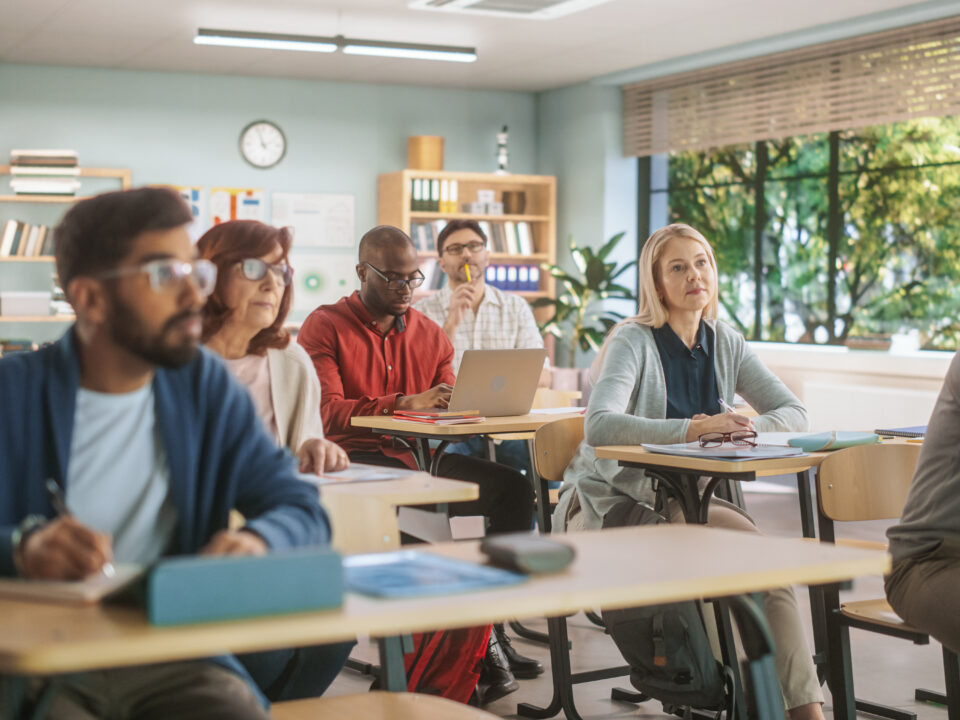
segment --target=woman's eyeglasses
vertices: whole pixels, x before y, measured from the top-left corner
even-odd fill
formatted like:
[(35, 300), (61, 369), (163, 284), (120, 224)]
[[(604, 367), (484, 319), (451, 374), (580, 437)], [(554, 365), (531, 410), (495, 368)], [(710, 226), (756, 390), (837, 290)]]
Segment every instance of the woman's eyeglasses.
[(720, 447), (726, 442), (739, 446), (757, 446), (757, 433), (754, 431), (736, 431), (727, 433), (707, 433), (699, 436), (698, 440), (701, 447), (706, 448)]
[(268, 264), (263, 260), (255, 258), (249, 258), (240, 261), (241, 270), (244, 277), (249, 280), (253, 281), (257, 281), (261, 280), (265, 277), (268, 270), (273, 273), (277, 281), (284, 286), (288, 286), (292, 280), (293, 271), (291, 267), (285, 263), (275, 264)]

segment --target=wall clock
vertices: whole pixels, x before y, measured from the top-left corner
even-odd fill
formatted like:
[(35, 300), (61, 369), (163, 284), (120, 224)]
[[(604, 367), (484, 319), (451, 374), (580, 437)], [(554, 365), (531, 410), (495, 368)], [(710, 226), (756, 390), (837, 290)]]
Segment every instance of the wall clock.
[(242, 157), (255, 168), (264, 169), (277, 165), (285, 155), (286, 147), (286, 139), (283, 132), (277, 124), (267, 120), (258, 120), (248, 124), (241, 132), (239, 140), (239, 147)]

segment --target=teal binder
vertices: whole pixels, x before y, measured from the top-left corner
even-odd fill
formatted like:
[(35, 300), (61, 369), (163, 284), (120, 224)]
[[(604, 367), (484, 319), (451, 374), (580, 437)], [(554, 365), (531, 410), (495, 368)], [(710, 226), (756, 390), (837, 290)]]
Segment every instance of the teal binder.
[(261, 556), (195, 556), (171, 558), (159, 561), (148, 575), (146, 590), (146, 609), (150, 623), (156, 625), (173, 625), (237, 619), (339, 607), (342, 603), (344, 587), (341, 556), (332, 550), (314, 547), (271, 553)]
[(874, 433), (850, 431), (833, 431), (807, 435), (790, 439), (788, 445), (800, 448), (806, 452), (837, 450), (860, 445), (879, 443), (879, 437)]

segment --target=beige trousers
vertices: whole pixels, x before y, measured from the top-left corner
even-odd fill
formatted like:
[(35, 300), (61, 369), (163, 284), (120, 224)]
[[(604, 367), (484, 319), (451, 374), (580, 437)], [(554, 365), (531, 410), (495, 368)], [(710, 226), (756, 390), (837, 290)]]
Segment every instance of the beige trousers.
[[(796, 599), (792, 588), (780, 588), (762, 594), (765, 613), (774, 643), (774, 659), (785, 707), (790, 709), (813, 702), (823, 703), (824, 699), (798, 610)], [(760, 533), (755, 524), (742, 510), (720, 499), (712, 498), (706, 525), (710, 527)], [(684, 519), (679, 504), (671, 499), (668, 504), (668, 520), (673, 523), (683, 523)], [(583, 514), (578, 512), (568, 517), (566, 525), (568, 531), (583, 530)]]

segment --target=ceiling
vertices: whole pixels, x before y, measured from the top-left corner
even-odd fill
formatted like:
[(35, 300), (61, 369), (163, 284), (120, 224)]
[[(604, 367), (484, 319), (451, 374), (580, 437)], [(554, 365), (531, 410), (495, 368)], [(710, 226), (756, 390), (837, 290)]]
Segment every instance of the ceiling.
[[(614, 0), (559, 18), (541, 21), (410, 9), (404, 0), (0, 0), (0, 63), (32, 64), (319, 79), (335, 81), (538, 91), (586, 81), (600, 75), (866, 15), (923, 3), (907, 0)], [(191, 41), (198, 27), (399, 41), (477, 47), (479, 60), (471, 64), (448, 63), (325, 54), (198, 46)]]

